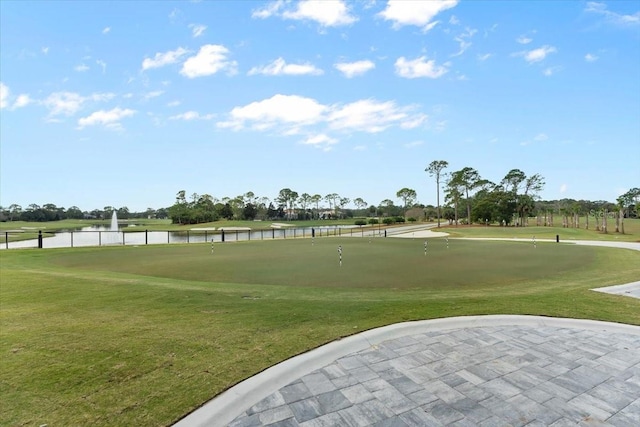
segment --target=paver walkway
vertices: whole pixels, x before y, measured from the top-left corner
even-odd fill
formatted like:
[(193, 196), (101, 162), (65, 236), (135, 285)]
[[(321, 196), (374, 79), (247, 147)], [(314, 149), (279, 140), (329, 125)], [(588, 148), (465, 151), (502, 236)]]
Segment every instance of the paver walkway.
[(471, 426), (640, 426), (640, 327), (601, 322), (526, 316), (477, 316), (404, 323), (362, 333), (286, 361), (234, 387), (182, 421), (179, 425), (234, 426)]

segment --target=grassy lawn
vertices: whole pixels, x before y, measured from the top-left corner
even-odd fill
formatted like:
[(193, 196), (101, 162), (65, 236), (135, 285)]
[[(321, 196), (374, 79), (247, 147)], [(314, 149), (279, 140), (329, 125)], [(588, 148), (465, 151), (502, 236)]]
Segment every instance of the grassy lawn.
[[(640, 325), (640, 300), (592, 292), (590, 288), (634, 281), (640, 277), (640, 252), (549, 243), (534, 245), (518, 242), (451, 241), (448, 250), (443, 239), (429, 239), (427, 257), (421, 239), (365, 239), (332, 237), (312, 240), (306, 239), (218, 244), (211, 255), (210, 245), (204, 244), (0, 251), (0, 365), (0, 425), (53, 425), (143, 426), (168, 425), (232, 385), (280, 361), (333, 340), (368, 329), (403, 321), (465, 315), (496, 314), (529, 314), (596, 319)], [(343, 265), (339, 268), (337, 246), (343, 246)]]
[[(505, 238), (524, 238), (531, 239), (533, 235), (538, 239), (550, 239), (555, 240), (557, 234), (561, 241), (566, 240), (598, 240), (617, 241), (640, 242), (640, 219), (625, 219), (624, 224), (625, 234), (615, 233), (615, 222), (612, 218), (608, 220), (607, 233), (595, 230), (595, 225), (592, 217), (590, 220), (589, 229), (585, 229), (585, 219), (581, 217), (580, 228), (546, 227), (538, 227), (534, 226), (522, 227), (502, 227), (494, 225), (488, 227), (484, 226), (477, 226), (469, 227), (461, 225), (457, 227), (443, 224), (438, 231), (442, 231), (450, 233), (452, 237), (482, 237)], [(531, 219), (530, 223), (535, 224), (535, 219)], [(556, 219), (555, 224), (559, 223)]]

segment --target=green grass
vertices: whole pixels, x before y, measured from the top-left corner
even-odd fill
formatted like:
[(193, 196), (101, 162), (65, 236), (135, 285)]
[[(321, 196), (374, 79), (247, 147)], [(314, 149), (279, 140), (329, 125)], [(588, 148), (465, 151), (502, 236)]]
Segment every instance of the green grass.
[[(502, 238), (525, 238), (530, 239), (534, 236), (538, 239), (550, 239), (555, 240), (557, 234), (561, 241), (572, 240), (595, 240), (618, 241), (640, 242), (640, 219), (626, 219), (624, 222), (625, 234), (619, 233), (615, 233), (615, 220), (609, 219), (607, 227), (609, 232), (605, 233), (600, 231), (596, 231), (594, 221), (590, 218), (589, 229), (585, 229), (584, 216), (579, 224), (581, 228), (547, 227), (527, 226), (529, 227), (502, 227), (494, 225), (488, 227), (484, 226), (475, 226), (471, 227), (461, 226), (456, 227), (443, 224), (438, 231), (442, 231), (450, 233), (452, 237), (479, 237)], [(530, 219), (530, 224), (535, 224), (535, 219)], [(558, 219), (553, 222), (557, 225)]]
[[(355, 239), (333, 238), (316, 239), (314, 246), (309, 239), (218, 244), (213, 255), (208, 244), (0, 251), (0, 325), (0, 425), (96, 425), (100, 426), (169, 425), (226, 388), (282, 360), (341, 337), (380, 326), (403, 321), (465, 315), (496, 314), (528, 314), (596, 319), (640, 325), (640, 300), (592, 292), (590, 288), (634, 281), (640, 276), (640, 252), (569, 245), (505, 242), (450, 241), (449, 250), (442, 239), (430, 239), (426, 258), (421, 239)], [(343, 267), (338, 266), (337, 244), (343, 245)]]

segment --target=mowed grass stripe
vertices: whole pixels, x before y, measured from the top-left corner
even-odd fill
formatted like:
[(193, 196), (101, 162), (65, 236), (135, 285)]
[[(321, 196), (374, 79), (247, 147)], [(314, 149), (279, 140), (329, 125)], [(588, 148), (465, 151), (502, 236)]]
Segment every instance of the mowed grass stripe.
[[(640, 277), (640, 254), (632, 251), (567, 245), (515, 243), (451, 241), (448, 251), (444, 240), (430, 240), (426, 259), (422, 240), (378, 239), (326, 239), (293, 241), (232, 243), (216, 246), (212, 256), (209, 244), (144, 247), (1, 251), (0, 322), (0, 392), (3, 397), (0, 413), (1, 425), (168, 425), (226, 388), (278, 362), (332, 340), (375, 327), (402, 321), (462, 315), (495, 314), (530, 314), (595, 319), (640, 324), (640, 300), (591, 292), (589, 288), (632, 281)], [(338, 267), (337, 244), (343, 245), (343, 268)]]

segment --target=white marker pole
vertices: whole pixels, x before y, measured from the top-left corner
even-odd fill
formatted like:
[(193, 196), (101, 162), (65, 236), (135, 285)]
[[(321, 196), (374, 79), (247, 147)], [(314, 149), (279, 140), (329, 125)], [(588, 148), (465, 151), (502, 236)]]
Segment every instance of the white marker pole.
[(213, 255), (214, 251), (214, 240), (212, 237), (211, 242), (211, 252)]
[(447, 236), (446, 238), (446, 246), (448, 250), (449, 247), (449, 240)]
[(340, 244), (338, 247), (339, 261), (340, 268), (342, 265), (342, 247)]
[(535, 249), (537, 247), (536, 243), (536, 239), (534, 235), (533, 238), (533, 244)]
[(427, 251), (427, 240), (425, 240), (424, 245), (424, 254), (426, 257)]

